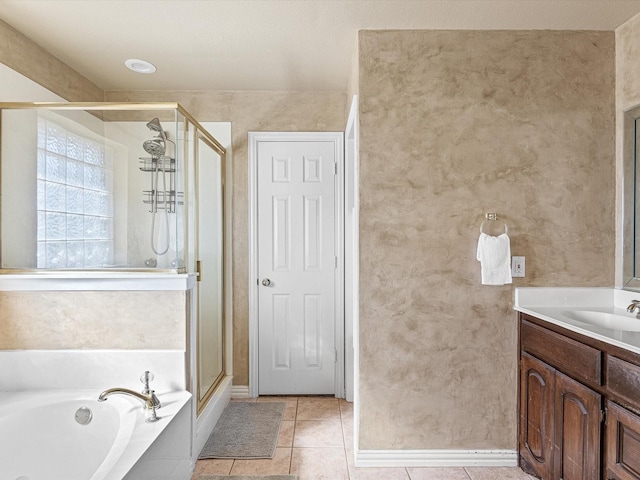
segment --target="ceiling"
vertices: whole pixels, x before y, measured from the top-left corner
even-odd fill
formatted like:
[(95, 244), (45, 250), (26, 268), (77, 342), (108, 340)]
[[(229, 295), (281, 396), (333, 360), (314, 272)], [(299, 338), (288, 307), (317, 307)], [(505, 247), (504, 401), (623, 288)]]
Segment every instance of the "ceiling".
[[(257, 90), (346, 91), (359, 29), (558, 29), (613, 30), (640, 12), (640, 0), (0, 0), (0, 19), (9, 24), (105, 90)], [(137, 74), (126, 69), (123, 62), (129, 58), (144, 59), (156, 65), (157, 73), (150, 75)]]

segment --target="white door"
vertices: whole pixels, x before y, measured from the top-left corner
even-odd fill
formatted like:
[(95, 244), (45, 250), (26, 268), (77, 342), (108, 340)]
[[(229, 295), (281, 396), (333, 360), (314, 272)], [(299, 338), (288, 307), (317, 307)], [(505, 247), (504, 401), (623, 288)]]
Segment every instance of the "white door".
[(336, 205), (337, 174), (336, 141), (259, 141), (257, 145), (257, 216), (258, 344), (258, 394), (335, 394), (336, 346), (336, 274), (338, 266), (337, 216)]

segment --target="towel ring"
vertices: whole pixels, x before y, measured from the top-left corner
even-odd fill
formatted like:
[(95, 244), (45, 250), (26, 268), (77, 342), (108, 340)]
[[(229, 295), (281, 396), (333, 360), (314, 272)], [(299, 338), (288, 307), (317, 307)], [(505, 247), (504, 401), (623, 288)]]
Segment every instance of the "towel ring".
[[(485, 213), (485, 219), (480, 226), (480, 232), (491, 236), (495, 236), (508, 233), (508, 229), (507, 224), (503, 221), (498, 219), (496, 213)], [(495, 231), (496, 228), (500, 227), (501, 225), (504, 231), (496, 234)]]

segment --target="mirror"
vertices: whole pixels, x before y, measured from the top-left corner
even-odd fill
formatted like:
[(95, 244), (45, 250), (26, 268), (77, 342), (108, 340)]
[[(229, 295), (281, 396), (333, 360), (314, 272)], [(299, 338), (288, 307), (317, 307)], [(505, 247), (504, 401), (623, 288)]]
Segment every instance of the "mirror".
[(639, 193), (640, 181), (638, 174), (640, 167), (640, 105), (624, 111), (623, 154), (623, 161), (622, 190), (623, 194), (622, 215), (623, 250), (623, 289), (640, 290), (640, 197)]

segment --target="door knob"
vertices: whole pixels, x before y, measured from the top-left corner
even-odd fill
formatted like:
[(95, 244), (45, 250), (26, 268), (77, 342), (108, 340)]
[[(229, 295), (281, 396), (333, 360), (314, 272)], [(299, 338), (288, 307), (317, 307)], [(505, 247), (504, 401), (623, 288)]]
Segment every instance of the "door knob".
[(262, 285), (266, 287), (270, 285), (271, 283), (270, 279), (268, 278), (264, 278), (261, 283), (262, 283)]

